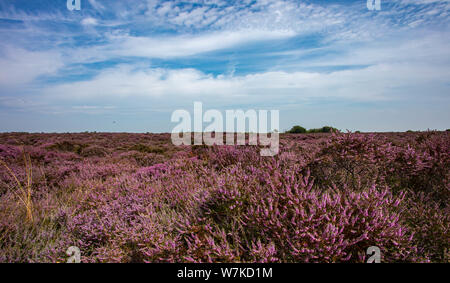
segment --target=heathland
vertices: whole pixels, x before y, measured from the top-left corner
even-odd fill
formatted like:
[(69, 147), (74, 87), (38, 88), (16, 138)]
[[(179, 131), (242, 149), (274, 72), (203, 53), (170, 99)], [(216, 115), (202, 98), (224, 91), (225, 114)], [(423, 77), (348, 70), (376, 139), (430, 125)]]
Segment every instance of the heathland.
[(382, 262), (450, 262), (449, 207), (450, 185), (450, 132), (429, 131), (409, 133), (324, 133), (280, 134), (280, 153), (272, 157), (260, 157), (258, 146), (173, 146), (169, 134), (92, 133), (60, 134), (0, 133), (0, 262), (66, 262), (68, 246), (80, 248), (82, 262), (365, 262), (367, 248), (374, 245), (380, 248)]

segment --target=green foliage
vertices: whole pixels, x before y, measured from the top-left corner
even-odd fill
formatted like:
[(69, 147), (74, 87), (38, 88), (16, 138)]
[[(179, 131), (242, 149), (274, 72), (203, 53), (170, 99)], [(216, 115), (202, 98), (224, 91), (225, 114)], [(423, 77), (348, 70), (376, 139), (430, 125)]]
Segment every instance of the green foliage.
[(294, 134), (301, 133), (305, 133), (308, 131), (305, 128), (298, 125), (295, 126), (294, 126), (288, 131), (286, 132), (289, 133), (296, 133)]
[(321, 128), (317, 128), (306, 130), (305, 128), (298, 125), (297, 125), (295, 126), (294, 126), (288, 131), (285, 133), (292, 133), (296, 134), (303, 133), (326, 133), (339, 132), (339, 130), (330, 126), (325, 126)]
[(325, 126), (321, 128), (317, 128), (308, 130), (308, 133), (325, 133), (338, 132), (338, 129), (334, 128), (330, 126)]

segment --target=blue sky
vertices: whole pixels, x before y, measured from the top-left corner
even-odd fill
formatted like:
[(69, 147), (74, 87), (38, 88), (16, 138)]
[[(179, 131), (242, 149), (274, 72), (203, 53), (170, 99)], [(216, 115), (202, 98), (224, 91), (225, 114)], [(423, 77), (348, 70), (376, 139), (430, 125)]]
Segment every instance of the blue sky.
[(222, 0), (172, 1), (136, 1), (81, 0), (81, 10), (68, 11), (65, 0), (0, 0), (0, 131), (61, 132), (86, 131), (169, 132), (176, 125), (169, 120), (175, 109), (185, 109), (193, 113), (193, 101), (202, 101), (204, 109), (278, 109), (280, 113), (280, 129), (285, 130), (296, 124), (309, 128), (331, 125), (343, 130), (382, 131), (400, 131), (450, 128), (450, 38), (449, 21), (450, 1), (418, 0), (381, 0), (381, 11), (368, 11), (366, 0), (337, 1), (263, 0), (226, 1)]

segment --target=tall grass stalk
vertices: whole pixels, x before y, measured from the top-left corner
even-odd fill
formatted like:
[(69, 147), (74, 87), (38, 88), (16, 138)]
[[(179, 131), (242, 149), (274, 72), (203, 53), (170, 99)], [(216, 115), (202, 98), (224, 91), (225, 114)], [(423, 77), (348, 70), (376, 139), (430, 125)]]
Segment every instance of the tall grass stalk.
[(9, 174), (15, 181), (17, 185), (18, 192), (13, 190), (13, 193), (18, 197), (20, 201), (24, 206), (26, 213), (26, 220), (31, 223), (33, 222), (33, 213), (32, 190), (32, 165), (31, 161), (30, 156), (25, 154), (24, 151), (23, 156), (25, 167), (26, 182), (22, 184), (17, 176), (9, 166), (2, 160), (0, 160), (0, 164), (7, 170)]

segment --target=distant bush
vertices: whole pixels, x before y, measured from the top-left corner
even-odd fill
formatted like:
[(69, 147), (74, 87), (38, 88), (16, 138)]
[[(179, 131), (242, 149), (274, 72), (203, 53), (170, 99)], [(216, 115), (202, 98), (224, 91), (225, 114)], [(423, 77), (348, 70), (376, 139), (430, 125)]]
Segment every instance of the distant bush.
[(334, 128), (330, 126), (325, 126), (321, 128), (317, 128), (308, 130), (308, 133), (325, 133), (338, 132), (338, 129)]
[(339, 130), (330, 126), (325, 126), (321, 128), (317, 128), (306, 130), (305, 128), (298, 125), (297, 125), (295, 126), (294, 126), (288, 131), (285, 133), (291, 133), (295, 134), (304, 133), (326, 133), (339, 132)]
[(288, 131), (286, 132), (289, 133), (295, 133), (293, 134), (301, 133), (305, 133), (308, 131), (305, 128), (298, 125), (295, 126), (294, 126)]

